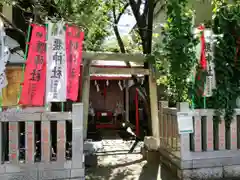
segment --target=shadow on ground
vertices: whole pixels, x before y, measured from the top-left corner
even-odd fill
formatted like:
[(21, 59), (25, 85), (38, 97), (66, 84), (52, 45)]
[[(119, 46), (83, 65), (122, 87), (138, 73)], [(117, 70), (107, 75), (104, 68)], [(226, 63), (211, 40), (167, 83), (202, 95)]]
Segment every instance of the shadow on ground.
[[(95, 152), (93, 156), (89, 156), (88, 162), (90, 162), (91, 166), (86, 168), (86, 180), (177, 180), (171, 177), (171, 173), (162, 168), (159, 164), (159, 162), (149, 163), (148, 164), (146, 160), (142, 159), (142, 155), (140, 154), (140, 150), (142, 146), (142, 142), (139, 142), (135, 149), (134, 153), (128, 153), (129, 149), (133, 146), (134, 141), (127, 141), (122, 139), (116, 132), (107, 131), (105, 132), (101, 132), (102, 138), (101, 143), (103, 148), (100, 148)], [(160, 158), (156, 157), (156, 161)], [(87, 161), (87, 158), (84, 160)]]
[(114, 165), (109, 165), (103, 166), (99, 165), (96, 167), (92, 167), (87, 169), (86, 172), (86, 180), (171, 180), (176, 180), (176, 179), (172, 177), (170, 172), (169, 172), (165, 169), (160, 166), (158, 162), (154, 163), (148, 163), (144, 160), (142, 159), (138, 159), (133, 161), (122, 163), (121, 163)]
[(131, 169), (125, 168), (128, 166), (129, 166), (140, 163), (144, 160), (140, 159), (135, 161), (121, 164), (105, 166), (98, 166), (94, 168), (88, 168), (86, 171), (86, 180), (123, 180), (128, 179), (128, 177), (133, 175), (133, 173)]

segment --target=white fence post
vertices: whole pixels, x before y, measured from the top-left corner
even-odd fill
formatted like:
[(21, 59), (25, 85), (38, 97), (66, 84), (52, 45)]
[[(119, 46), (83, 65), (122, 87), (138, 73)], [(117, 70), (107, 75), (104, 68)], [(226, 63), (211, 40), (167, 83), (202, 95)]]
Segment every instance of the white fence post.
[(19, 144), (19, 140), (18, 136), (19, 132), (18, 122), (9, 122), (9, 159), (10, 163), (16, 164), (20, 161), (18, 160), (19, 154), (19, 149), (18, 151)]
[(34, 157), (35, 151), (35, 136), (34, 138), (35, 132), (35, 128), (33, 120), (32, 122), (28, 121), (29, 122), (25, 122), (25, 132), (26, 130), (25, 137), (25, 145), (26, 149), (25, 154), (26, 163), (30, 163), (33, 164), (35, 160), (35, 155)]
[[(168, 101), (159, 101), (159, 132), (160, 146), (163, 146), (164, 144), (164, 132), (166, 127), (164, 127), (164, 115), (163, 108), (167, 108), (168, 106)], [(165, 120), (166, 122), (166, 119)]]
[[(191, 159), (190, 150), (190, 135), (188, 134), (181, 134), (180, 137), (180, 149), (181, 159), (183, 160), (187, 160)], [(186, 112), (186, 113), (190, 112), (189, 105), (187, 102), (181, 102), (177, 104), (177, 108), (179, 112)]]
[(84, 126), (83, 117), (83, 103), (75, 103), (77, 104), (73, 104), (72, 113), (72, 164), (71, 177), (84, 177), (84, 175), (82, 169), (84, 167), (83, 164), (84, 157), (83, 156), (83, 139), (84, 133), (83, 131), (85, 127), (82, 126)]
[(237, 144), (237, 119), (236, 114), (235, 114), (232, 121), (231, 126), (230, 133), (231, 133), (230, 137), (231, 145), (230, 144), (231, 150), (236, 150), (238, 149)]

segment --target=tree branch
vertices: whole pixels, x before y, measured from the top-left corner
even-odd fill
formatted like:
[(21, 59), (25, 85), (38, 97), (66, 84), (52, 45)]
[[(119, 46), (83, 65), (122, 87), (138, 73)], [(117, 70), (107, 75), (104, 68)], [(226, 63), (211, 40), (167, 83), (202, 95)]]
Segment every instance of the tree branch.
[(19, 32), (23, 35), (25, 36), (25, 34), (21, 29), (17, 28), (17, 26), (12, 23), (12, 22), (7, 19), (7, 17), (5, 17), (0, 11), (0, 16), (3, 20), (4, 21), (10, 26), (14, 29)]
[(140, 36), (142, 44), (143, 49), (143, 53), (145, 53), (144, 47), (145, 47), (144, 43), (145, 39), (144, 33), (144, 29), (146, 26), (146, 21), (144, 22), (141, 17), (140, 12), (140, 6), (142, 1), (140, 0), (137, 1), (139, 2), (135, 2), (135, 0), (129, 0), (129, 3), (130, 5), (136, 20), (138, 28), (138, 32)]
[(116, 19), (116, 20), (117, 25), (120, 20), (121, 16), (122, 16), (129, 5), (129, 3), (126, 3), (123, 8), (122, 13), (121, 11)]
[(115, 2), (112, 8), (113, 12), (114, 23), (113, 28), (118, 44), (121, 52), (121, 53), (125, 53), (126, 52), (125, 49), (124, 44), (121, 38), (118, 28), (117, 24), (118, 24), (116, 15), (116, 11)]
[(134, 15), (136, 19), (137, 23), (140, 22), (141, 18), (140, 20), (140, 10), (139, 12), (140, 8), (140, 5), (138, 4), (141, 4), (141, 0), (138, 0), (137, 4), (135, 1), (136, 0), (129, 0), (129, 4), (131, 7)]
[[(114, 25), (117, 25), (116, 8), (115, 8), (115, 3), (114, 3), (114, 5), (112, 6), (112, 10), (113, 10), (113, 19), (114, 19)], [(114, 1), (115, 2), (115, 1)]]
[[(122, 15), (128, 6), (129, 4), (127, 3), (124, 7), (123, 11), (117, 16), (119, 17), (116, 17), (116, 13), (115, 2), (113, 6), (113, 10), (114, 24), (113, 29), (118, 43), (120, 50), (121, 53), (126, 53), (126, 50), (120, 34), (118, 28), (118, 26), (117, 25)], [(131, 67), (130, 63), (127, 61), (125, 61), (126, 65), (129, 67)]]
[(148, 17), (147, 23), (148, 21), (147, 28), (147, 32), (146, 30), (147, 36), (146, 34), (147, 40), (148, 41), (146, 47), (147, 45), (146, 49), (148, 54), (151, 54), (152, 44), (152, 35), (153, 23), (154, 7), (154, 0), (149, 0), (148, 9), (148, 15), (147, 19)]

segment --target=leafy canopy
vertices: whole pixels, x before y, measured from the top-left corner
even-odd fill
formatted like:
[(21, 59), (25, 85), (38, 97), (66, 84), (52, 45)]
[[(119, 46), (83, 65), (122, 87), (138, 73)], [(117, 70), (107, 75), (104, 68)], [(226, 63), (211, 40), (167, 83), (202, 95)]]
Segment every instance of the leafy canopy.
[(58, 20), (63, 19), (67, 22), (72, 23), (84, 29), (85, 35), (85, 48), (88, 50), (97, 50), (97, 51), (101, 49), (101, 45), (105, 37), (109, 35), (109, 27), (111, 26), (110, 19), (110, 10), (109, 6), (106, 1), (100, 0), (51, 0), (47, 1), (21, 0), (12, 1), (14, 0), (1, 0), (0, 3), (3, 4), (10, 4), (18, 8), (24, 13), (21, 14), (27, 15), (25, 18), (27, 21), (29, 18), (29, 14), (34, 14), (31, 16), (35, 22), (43, 24), (45, 20), (45, 16), (52, 20)]

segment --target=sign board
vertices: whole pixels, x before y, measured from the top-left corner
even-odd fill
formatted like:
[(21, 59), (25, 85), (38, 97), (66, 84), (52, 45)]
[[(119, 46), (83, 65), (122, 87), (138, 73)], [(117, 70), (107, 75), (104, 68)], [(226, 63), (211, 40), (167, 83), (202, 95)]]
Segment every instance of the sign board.
[(179, 134), (189, 134), (194, 132), (193, 125), (193, 119), (191, 114), (187, 113), (184, 113), (180, 112), (178, 113), (177, 113), (178, 129)]

